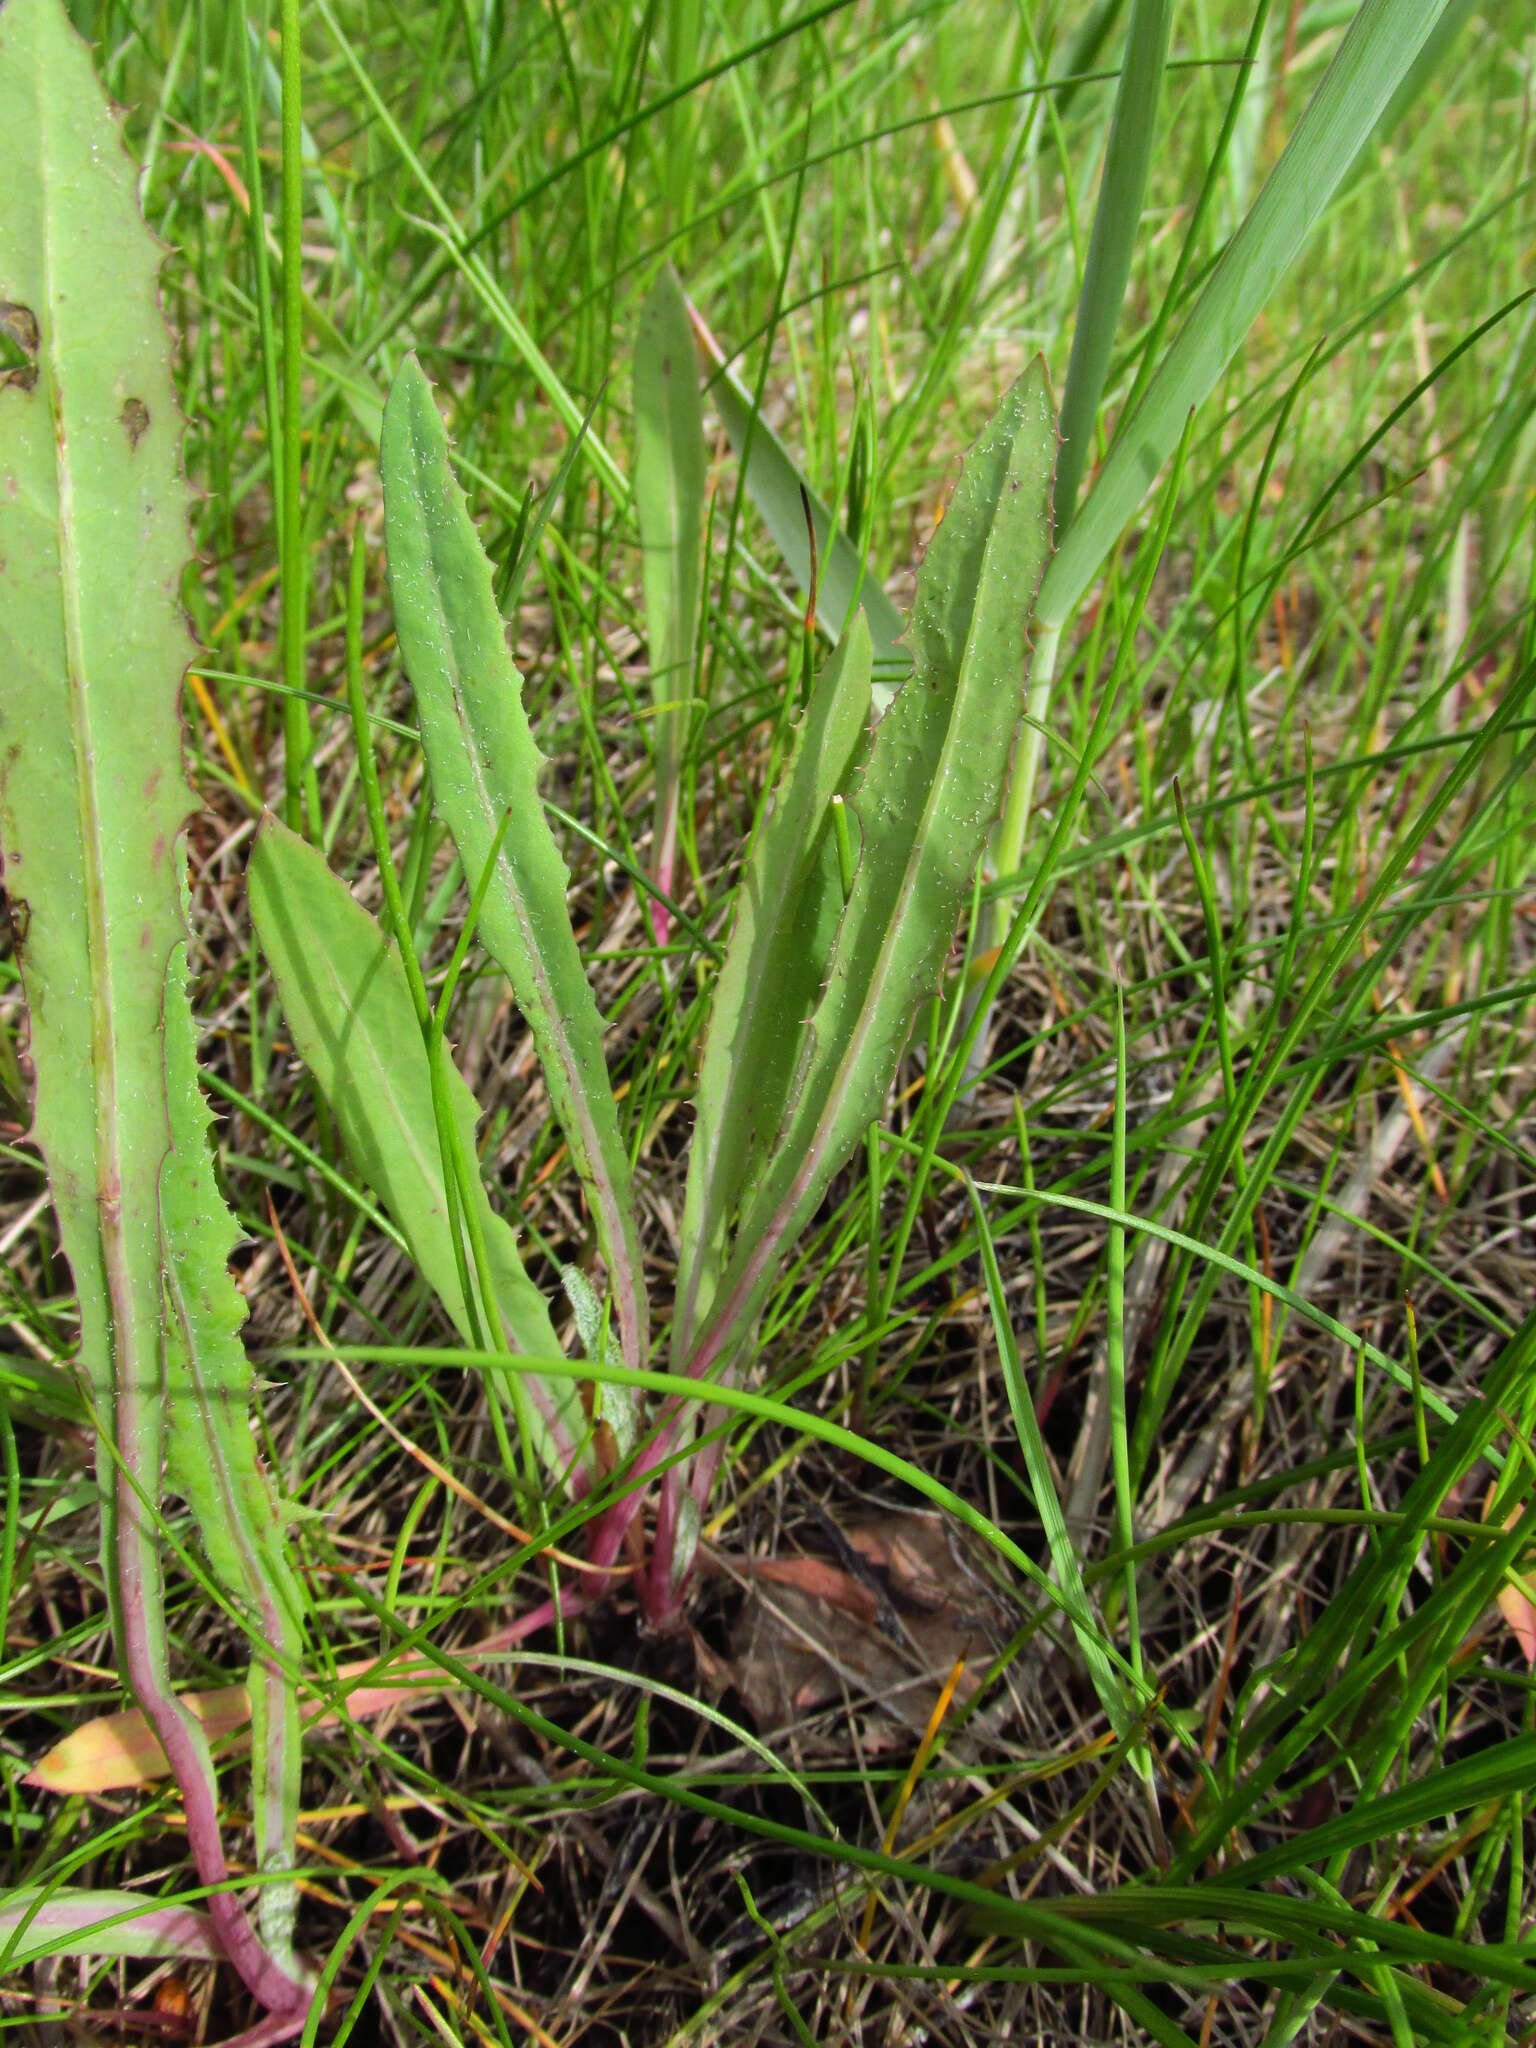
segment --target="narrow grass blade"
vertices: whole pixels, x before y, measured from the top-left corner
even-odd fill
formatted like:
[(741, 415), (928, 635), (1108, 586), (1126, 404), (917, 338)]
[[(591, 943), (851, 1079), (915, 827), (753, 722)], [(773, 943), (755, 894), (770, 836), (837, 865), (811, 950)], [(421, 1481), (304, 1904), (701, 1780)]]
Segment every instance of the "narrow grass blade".
[(1065, 1606), (1102, 1707), (1116, 1735), (1125, 1738), (1134, 1724), (1135, 1714), (1106, 1652), (1104, 1637), (1089, 1604), (1073, 1541), (1067, 1526), (1011, 1326), (1007, 1298), (987, 1218), (976, 1187), (967, 1177), (967, 1190), (976, 1224), (988, 1301), (1008, 1397), (1031, 1490)]
[(492, 573), (449, 461), (447, 437), (428, 382), (412, 356), (395, 378), (386, 407), (381, 450), (390, 577), (400, 644), (416, 696), (436, 804), (470, 876), (483, 874), (503, 817), (513, 816), (480, 917), (480, 940), (506, 973), (535, 1039), (554, 1104), (586, 1189), (607, 1267), (624, 1355), (631, 1364), (648, 1353), (647, 1301), (630, 1191), (630, 1171), (603, 1056), (602, 1025), (565, 907), (569, 877), (539, 802), (540, 756), (522, 707), (521, 680), (511, 660), (492, 588)]
[(872, 650), (866, 621), (858, 616), (818, 679), (805, 714), (793, 732), (789, 757), (738, 886), (730, 943), (711, 1000), (705, 1048), (696, 1093), (696, 1120), (690, 1155), (673, 1338), (674, 1365), (680, 1365), (698, 1314), (707, 1313), (723, 1244), (752, 1170), (761, 1164), (787, 1110), (796, 1057), (806, 1023), (820, 999), (844, 901), (838, 848), (832, 830), (831, 799), (847, 787), (859, 750), (869, 735)]
[[(633, 490), (640, 541), (654, 715), (652, 735), (656, 782), (652, 864), (658, 888), (672, 895), (682, 758), (693, 688), (701, 586), (706, 473), (702, 417), (687, 304), (675, 272), (668, 264), (661, 271), (642, 309), (635, 347), (634, 398), (636, 437)], [(666, 944), (670, 919), (655, 901), (649, 908), (658, 944)]]
[[(349, 1156), (403, 1231), (417, 1266), (465, 1341), (474, 1341), (450, 1224), (427, 1053), (399, 954), (314, 849), (269, 816), (259, 833), (248, 872), (252, 916), (296, 1047), (337, 1119)], [(525, 1275), (511, 1228), (493, 1212), (477, 1176), (472, 1182), (493, 1276), (495, 1296), (509, 1341), (522, 1354), (534, 1359), (557, 1356), (559, 1348), (543, 1297)], [(540, 1441), (536, 1447), (549, 1472), (561, 1478), (582, 1453), (587, 1434), (578, 1394), (560, 1381), (546, 1385), (535, 1372), (529, 1380)], [(450, 1069), (448, 1084), (452, 1117), (472, 1161), (479, 1111), (462, 1077)], [(591, 1475), (581, 1465), (574, 1483)]]
[(729, 367), (721, 347), (690, 304), (695, 340), (709, 374), (707, 392), (739, 460), (751, 439), (744, 479), (746, 491), (778, 548), (801, 594), (809, 598), (812, 585), (810, 546), (805, 507), (809, 505), (817, 545), (816, 622), (835, 646), (857, 599), (869, 626), (876, 674), (875, 705), (882, 710), (912, 665), (909, 651), (901, 642), (904, 620), (873, 574), (865, 573), (859, 553), (768, 424), (755, 410), (751, 396)]
[(1316, 223), (1436, 24), (1445, 0), (1364, 0), (1271, 175), (1157, 370), (1132, 418), (1120, 424), (1101, 473), (1044, 577), (1037, 608), (1042, 624), (1059, 628), (1068, 619), (1182, 435), (1190, 411), (1203, 403), (1271, 293), (1304, 247)]
[[(190, 494), (180, 472), (181, 425), (158, 302), (159, 251), (138, 213), (132, 167), (84, 47), (57, 0), (10, 0), (0, 17), (0, 127), (11, 175), (0, 212), (0, 300), (26, 362), (0, 378), (0, 841), (11, 905), (22, 905), (21, 967), (36, 1071), (34, 1134), (45, 1162), (79, 1302), (82, 1360), (101, 1433), (97, 1462), (107, 1600), (123, 1675), (173, 1762), (203, 1883), (223, 1887), (227, 1878), (211, 1758), (198, 1725), (180, 1711), (169, 1684), (159, 1517), (166, 1364), (161, 1174), (172, 1144), (163, 1014), (171, 956), (182, 940), (182, 827), (195, 806), (181, 769), (180, 683), (192, 649), (178, 607)], [(291, 2011), (304, 1992), (259, 1940), (237, 1900), (222, 1889), (209, 1905), (222, 1945), (254, 1996), (274, 2011)], [(227, 1227), (210, 1174), (186, 1190), (188, 1218), (220, 1245)], [(196, 1086), (183, 1061), (168, 1080), (184, 1111)]]
[(782, 1252), (811, 1214), (830, 1180), (879, 1115), (919, 1001), (937, 982), (973, 868), (1000, 799), (1027, 666), (1030, 608), (1050, 549), (1050, 496), (1057, 437), (1044, 365), (1037, 361), (1011, 389), (975, 445), (920, 571), (910, 632), (914, 672), (878, 725), (866, 769), (849, 801), (862, 837), (862, 854), (831, 961), (828, 988), (806, 1034), (795, 1101), (737, 1235), (710, 1328), (698, 1345), (692, 1368), (703, 1372), (734, 1342), (756, 1311)]
[(1071, 353), (1060, 415), (1062, 447), (1057, 466), (1054, 500), (1058, 544), (1070, 525), (1081, 483), (1088, 469), (1094, 433), (1118, 322), (1137, 242), (1159, 111), (1173, 0), (1134, 0), (1082, 289), (1077, 306)]

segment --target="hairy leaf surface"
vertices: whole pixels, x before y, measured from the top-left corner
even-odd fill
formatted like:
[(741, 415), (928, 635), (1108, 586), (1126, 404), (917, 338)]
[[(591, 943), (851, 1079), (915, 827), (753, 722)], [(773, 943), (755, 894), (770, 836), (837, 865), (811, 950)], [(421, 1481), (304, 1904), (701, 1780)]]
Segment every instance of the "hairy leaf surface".
[(805, 1036), (795, 1097), (769, 1164), (741, 1221), (712, 1322), (693, 1359), (704, 1371), (743, 1333), (774, 1273), (778, 1255), (807, 1222), (831, 1179), (882, 1107), (919, 1002), (937, 983), (965, 890), (1000, 800), (1026, 676), (1030, 610), (1050, 549), (1050, 496), (1057, 436), (1044, 366), (1038, 360), (1009, 391), (974, 447), (919, 573), (909, 634), (914, 670), (876, 729), (868, 765), (850, 801), (862, 835), (862, 853), (833, 954), (828, 987)]
[(381, 448), (389, 574), (399, 642), (416, 697), (436, 808), (451, 832), (467, 875), (485, 873), (503, 817), (512, 814), (480, 915), (478, 938), (508, 976), (534, 1037), (556, 1110), (586, 1189), (605, 1258), (626, 1364), (643, 1364), (647, 1347), (647, 1302), (630, 1192), (630, 1171), (604, 1060), (601, 1022), (571, 926), (565, 900), (570, 878), (539, 801), (538, 776), (542, 761), (522, 706), (522, 680), (511, 659), (493, 592), (492, 572), (450, 464), (447, 436), (427, 379), (412, 356), (397, 374), (386, 408)]

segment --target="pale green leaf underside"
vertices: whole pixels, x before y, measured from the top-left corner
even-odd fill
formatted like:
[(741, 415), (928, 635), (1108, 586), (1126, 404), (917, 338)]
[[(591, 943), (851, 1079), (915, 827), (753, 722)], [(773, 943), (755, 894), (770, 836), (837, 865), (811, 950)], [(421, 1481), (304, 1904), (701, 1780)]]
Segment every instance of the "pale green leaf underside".
[(603, 1054), (601, 1022), (565, 907), (569, 876), (542, 809), (537, 786), (541, 760), (522, 706), (522, 681), (511, 659), (493, 592), (492, 572), (450, 465), (447, 436), (429, 384), (414, 357), (406, 358), (386, 404), (381, 450), (390, 580), (400, 647), (415, 694), (436, 805), (470, 877), (484, 874), (504, 815), (512, 814), (480, 916), (477, 937), (506, 973), (533, 1034), (553, 1102), (587, 1192), (605, 1259), (626, 1363), (643, 1363), (649, 1341), (643, 1271), (630, 1194), (630, 1171)]
[[(349, 1157), (401, 1229), (420, 1272), (466, 1342), (472, 1337), (450, 1230), (428, 1057), (398, 952), (317, 851), (270, 816), (263, 822), (247, 873), (252, 915), (297, 1050), (336, 1117)], [(516, 1352), (537, 1359), (560, 1355), (544, 1298), (525, 1275), (510, 1226), (494, 1212), (476, 1177), (480, 1216), (507, 1340)], [(554, 1476), (563, 1476), (588, 1436), (578, 1390), (571, 1382), (527, 1376), (541, 1459)], [(473, 1161), (478, 1108), (461, 1075), (449, 1070), (450, 1109), (467, 1157)]]
[[(211, 1171), (180, 963), (184, 822), (194, 804), (182, 774), (179, 696), (191, 649), (178, 599), (189, 544), (169, 341), (157, 301), (161, 251), (139, 218), (135, 173), (81, 41), (58, 0), (9, 0), (0, 13), (0, 127), (7, 171), (0, 213), (0, 303), (32, 361), (0, 378), (0, 824), (8, 893), (25, 935), (20, 954), (36, 1083), (34, 1122), (80, 1304), (80, 1355), (105, 1443), (97, 1459), (106, 1589), (120, 1665), (176, 1769), (201, 1878), (219, 1886), (225, 1875), (212, 1762), (200, 1727), (178, 1707), (169, 1685), (159, 1518), (167, 1402), (175, 1404), (179, 1444), (170, 1480), (182, 1487), (198, 1455), (235, 1466), (230, 1447), (246, 1422), (238, 1311), (224, 1267), (233, 1233)], [(263, 1854), (290, 1863), (298, 1739), (281, 1674), (274, 1669), (261, 1706), (275, 1717), (258, 1793)], [(220, 1893), (211, 1909), (224, 1950), (262, 2000), (279, 2007), (297, 1995), (286, 1939), (264, 1952), (231, 1898)], [(254, 1576), (275, 1587), (283, 1566), (276, 1532), (211, 1526), (205, 1532), (220, 1577), (234, 1560), (220, 1546), (250, 1536), (263, 1553)], [(250, 1503), (238, 1484), (220, 1507), (238, 1520)], [(188, 1361), (195, 1353), (211, 1376), (200, 1392)], [(254, 1582), (236, 1568), (242, 1598)]]
[[(81, 1358), (101, 1416), (145, 1473), (159, 1473), (161, 1299), (158, 1182), (169, 1141), (162, 1070), (161, 1007), (169, 952), (182, 936), (177, 836), (193, 802), (181, 774), (178, 692), (191, 650), (177, 597), (189, 545), (167, 336), (158, 308), (159, 250), (138, 217), (133, 174), (83, 46), (53, 0), (11, 0), (0, 13), (0, 126), (7, 170), (0, 214), (0, 300), (23, 309), (37, 340), (35, 374), (0, 381), (0, 830), (8, 892), (27, 932), (21, 955), (36, 1083), (34, 1135), (42, 1150), (81, 1309)], [(114, 1602), (112, 1464), (102, 1459), (104, 1538)]]

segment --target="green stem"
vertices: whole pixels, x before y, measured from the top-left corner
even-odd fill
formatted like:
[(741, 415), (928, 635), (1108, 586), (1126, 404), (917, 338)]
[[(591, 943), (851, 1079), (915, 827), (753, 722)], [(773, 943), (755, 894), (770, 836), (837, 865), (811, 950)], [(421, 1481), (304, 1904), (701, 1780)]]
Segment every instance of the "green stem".
[[(303, 203), (300, 0), (281, 0), (282, 138), (283, 352), (280, 551), (281, 563), (283, 675), (289, 694), (284, 698), (285, 776), (284, 817), (291, 830), (304, 830), (303, 782), (311, 744), (310, 720), (301, 695), (305, 678), (306, 569), (301, 510), (302, 236)], [(314, 816), (310, 828), (318, 834), (322, 821)]]

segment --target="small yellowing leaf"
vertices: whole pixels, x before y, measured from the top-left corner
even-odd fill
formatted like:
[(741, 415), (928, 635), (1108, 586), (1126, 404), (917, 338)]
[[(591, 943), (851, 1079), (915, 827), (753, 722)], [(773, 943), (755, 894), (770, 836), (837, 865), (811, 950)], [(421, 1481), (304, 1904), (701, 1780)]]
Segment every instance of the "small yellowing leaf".
[[(90, 1794), (136, 1786), (169, 1775), (169, 1767), (160, 1743), (141, 1711), (135, 1708), (86, 1722), (50, 1749), (23, 1781), (27, 1785), (62, 1794)], [(212, 1746), (241, 1730), (249, 1738), (250, 1702), (246, 1685), (237, 1684), (207, 1692), (181, 1693), (180, 1701), (202, 1724)]]
[[(58, 1794), (95, 1794), (138, 1787), (170, 1775), (170, 1768), (158, 1739), (140, 1711), (132, 1709), (87, 1722), (50, 1749), (23, 1781), (26, 1785)], [(305, 1703), (302, 1716), (306, 1732), (371, 1718), (394, 1706), (415, 1703), (452, 1688), (453, 1681), (425, 1659), (407, 1659), (393, 1667), (394, 1683), (356, 1687), (346, 1694), (345, 1711), (326, 1709), (313, 1699)], [(201, 1723), (216, 1757), (245, 1751), (250, 1741), (250, 1699), (244, 1683), (216, 1689), (178, 1694), (179, 1700)], [(337, 1676), (345, 1684), (379, 1668), (374, 1658), (339, 1666)], [(503, 1640), (493, 1636), (480, 1650), (494, 1649)]]

